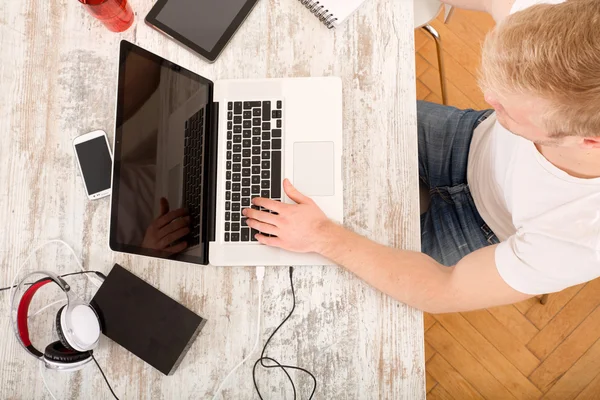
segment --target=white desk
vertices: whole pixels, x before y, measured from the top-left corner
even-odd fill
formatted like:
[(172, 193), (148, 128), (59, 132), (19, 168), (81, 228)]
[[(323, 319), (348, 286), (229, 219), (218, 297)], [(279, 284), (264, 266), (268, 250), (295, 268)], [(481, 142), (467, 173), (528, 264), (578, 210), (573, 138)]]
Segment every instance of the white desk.
[[(327, 30), (295, 0), (261, 0), (217, 62), (211, 65), (145, 25), (143, 19), (152, 6), (153, 0), (132, 0), (137, 23), (123, 34), (110, 33), (74, 0), (28, 0), (3, 2), (0, 8), (0, 78), (2, 97), (0, 101), (0, 220), (4, 226), (0, 233), (0, 286), (9, 285), (17, 268), (34, 245), (50, 238), (62, 238), (74, 246), (88, 268), (108, 271), (116, 261), (209, 320), (174, 376), (165, 377), (109, 340), (103, 340), (95, 353), (120, 399), (208, 399), (229, 370), (247, 354), (254, 341), (257, 289), (253, 268), (215, 268), (160, 261), (112, 253), (107, 246), (108, 199), (88, 202), (76, 171), (71, 143), (74, 137), (94, 129), (105, 129), (113, 138), (118, 42), (123, 37), (211, 79), (335, 75), (344, 78), (344, 135), (345, 220), (348, 227), (385, 244), (418, 251), (420, 247), (412, 0), (372, 0), (336, 31)], [(291, 320), (275, 339), (269, 354), (280, 360), (313, 370), (319, 381), (316, 399), (425, 399), (422, 314), (377, 292), (341, 268), (296, 268), (298, 306)], [(39, 379), (37, 363), (19, 347), (9, 328), (5, 293), (0, 293), (0, 399), (50, 398)], [(95, 366), (91, 365), (75, 374), (45, 373), (56, 398), (101, 399), (112, 398)], [(263, 343), (288, 311), (291, 302), (287, 268), (268, 268), (264, 284)], [(238, 371), (224, 392), (224, 399), (255, 399), (250, 362)], [(65, 272), (76, 268), (65, 252), (52, 245), (41, 252), (31, 267)], [(291, 399), (291, 390), (281, 372), (260, 375), (262, 390), (268, 399)], [(48, 343), (54, 312), (35, 319), (33, 341), (40, 347)], [(307, 398), (311, 380), (298, 374), (297, 379), (303, 398)]]

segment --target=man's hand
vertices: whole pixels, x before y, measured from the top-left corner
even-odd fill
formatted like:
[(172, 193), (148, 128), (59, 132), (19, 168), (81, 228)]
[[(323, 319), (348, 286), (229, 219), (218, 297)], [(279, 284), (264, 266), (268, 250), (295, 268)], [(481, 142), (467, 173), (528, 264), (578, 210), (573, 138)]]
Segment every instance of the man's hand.
[(160, 198), (160, 216), (147, 228), (144, 239), (141, 246), (148, 249), (164, 251), (174, 254), (182, 251), (188, 246), (185, 241), (175, 243), (190, 233), (189, 223), (190, 219), (185, 209), (177, 209), (169, 212), (169, 204), (166, 198)]
[(256, 210), (249, 208), (243, 210), (243, 214), (248, 217), (247, 225), (265, 234), (275, 235), (277, 237), (269, 237), (258, 233), (256, 237), (261, 244), (282, 248), (286, 250), (303, 253), (312, 252), (321, 253), (325, 244), (321, 235), (332, 223), (313, 200), (302, 194), (286, 179), (283, 183), (284, 189), (289, 198), (298, 204), (287, 204), (263, 198), (254, 198), (253, 204), (272, 211), (276, 214)]

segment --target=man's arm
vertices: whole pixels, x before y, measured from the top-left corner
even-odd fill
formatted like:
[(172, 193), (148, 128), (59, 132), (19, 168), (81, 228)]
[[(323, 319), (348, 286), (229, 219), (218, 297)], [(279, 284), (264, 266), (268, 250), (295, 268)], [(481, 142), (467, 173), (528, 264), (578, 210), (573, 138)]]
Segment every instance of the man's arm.
[(496, 22), (500, 22), (509, 15), (515, 0), (441, 0), (443, 3), (460, 8), (468, 9), (470, 10), (487, 12), (492, 15)]
[(261, 232), (278, 236), (268, 237), (260, 234), (256, 236), (260, 243), (298, 252), (316, 252), (343, 266), (374, 287), (398, 300), (427, 312), (436, 313), (465, 311), (518, 302), (531, 297), (513, 289), (503, 281), (495, 266), (494, 253), (496, 245), (479, 250), (464, 258), (454, 267), (444, 267), (425, 254), (386, 247), (345, 229), (329, 220), (313, 201), (300, 193), (286, 180), (283, 185), (287, 195), (298, 204), (285, 204), (266, 199), (256, 198), (253, 203), (276, 212), (272, 214), (251, 209), (244, 210), (249, 226)]

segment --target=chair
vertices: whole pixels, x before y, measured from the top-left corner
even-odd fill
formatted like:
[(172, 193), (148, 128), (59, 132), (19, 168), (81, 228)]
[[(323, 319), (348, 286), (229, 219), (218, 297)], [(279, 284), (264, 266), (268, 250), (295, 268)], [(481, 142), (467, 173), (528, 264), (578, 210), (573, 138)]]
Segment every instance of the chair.
[[(441, 38), (438, 32), (429, 24), (439, 13), (443, 5), (440, 0), (416, 0), (414, 3), (414, 25), (415, 29), (422, 29), (430, 35), (434, 39), (436, 46), (442, 99), (443, 104), (447, 105), (447, 99), (444, 68), (442, 48)], [(452, 12), (452, 7), (446, 9), (446, 21)]]

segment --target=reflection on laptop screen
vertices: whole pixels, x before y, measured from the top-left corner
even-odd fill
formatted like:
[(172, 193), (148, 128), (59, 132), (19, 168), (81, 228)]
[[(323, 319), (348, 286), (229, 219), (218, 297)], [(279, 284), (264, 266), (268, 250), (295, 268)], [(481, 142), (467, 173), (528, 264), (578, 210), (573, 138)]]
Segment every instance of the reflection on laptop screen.
[(210, 98), (210, 85), (198, 76), (138, 48), (132, 48), (121, 55), (115, 158), (115, 186), (113, 194), (113, 222), (111, 228), (111, 246), (117, 250), (198, 263), (205, 261), (202, 249), (204, 243), (203, 204), (203, 185), (205, 162), (205, 143), (208, 130), (208, 105)]

